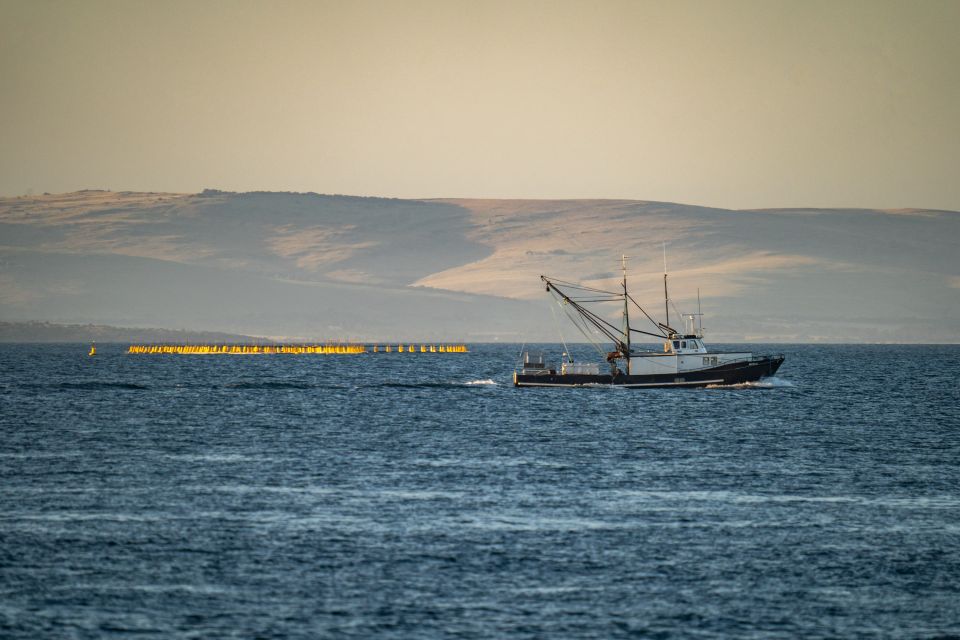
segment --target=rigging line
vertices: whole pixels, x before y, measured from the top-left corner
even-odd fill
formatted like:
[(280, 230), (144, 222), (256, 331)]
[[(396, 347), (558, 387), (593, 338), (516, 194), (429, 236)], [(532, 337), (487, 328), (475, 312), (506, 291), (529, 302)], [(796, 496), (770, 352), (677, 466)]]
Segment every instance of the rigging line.
[[(623, 335), (619, 328), (603, 319), (596, 314), (590, 311), (578, 304), (555, 286), (551, 285), (551, 289), (564, 299), (564, 301), (572, 306), (592, 324), (598, 328), (603, 334), (608, 336), (615, 344), (621, 344)], [(609, 329), (603, 328), (605, 324)]]
[(598, 351), (598, 353), (602, 353), (595, 335), (591, 334), (588, 327), (584, 326), (582, 323), (578, 323), (574, 318), (570, 317), (569, 311), (567, 313), (568, 319), (570, 319), (573, 324), (594, 350)]
[[(623, 333), (619, 328), (573, 302), (569, 303), (591, 324), (593, 325), (616, 344), (622, 343)], [(609, 328), (605, 328), (604, 325)]]
[(579, 315), (574, 315), (565, 305), (562, 310), (566, 315), (568, 320), (575, 326), (580, 333), (591, 345), (595, 350), (597, 347), (597, 341), (595, 336), (590, 331), (590, 329)]
[[(615, 299), (619, 298), (622, 299), (622, 293), (606, 292), (575, 291), (567, 295), (579, 297), (591, 298), (606, 299), (610, 298)], [(571, 288), (570, 287), (557, 287), (569, 290)]]
[(596, 351), (599, 355), (603, 355), (605, 353), (597, 340), (596, 341), (595, 335), (592, 335), (582, 318), (573, 316), (568, 309), (564, 309), (565, 313), (574, 325), (582, 334)]
[[(631, 297), (628, 293), (628, 297), (633, 304), (641, 311), (654, 326), (654, 327), (659, 328), (657, 322)], [(661, 337), (666, 337), (665, 333), (661, 331)]]
[[(670, 334), (675, 334), (679, 333), (672, 327), (668, 325), (666, 325), (662, 323), (658, 323), (658, 327), (668, 330), (672, 333)], [(670, 336), (665, 336), (668, 337)]]
[(544, 277), (544, 279), (552, 284), (558, 283), (568, 288), (572, 288), (585, 291), (589, 291), (611, 295), (619, 295), (617, 292), (591, 287), (567, 281)]
[(542, 276), (544, 279), (563, 284), (573, 287), (590, 290), (602, 291), (602, 289), (585, 284), (581, 282), (569, 281), (560, 278), (549, 276)]
[(612, 302), (618, 302), (622, 300), (622, 296), (615, 298), (571, 298), (569, 299), (582, 303), (589, 303)]
[(583, 290), (602, 292), (609, 292), (609, 290), (605, 290), (598, 287), (589, 286), (582, 283), (555, 278), (546, 278), (550, 281), (556, 283), (572, 288)]
[(550, 282), (554, 285), (567, 290), (572, 290), (576, 293), (570, 295), (587, 295), (591, 294), (609, 296), (616, 296), (621, 294), (614, 292), (602, 290), (575, 287), (568, 284)]
[[(604, 299), (611, 298), (615, 299), (618, 298), (622, 299), (622, 293), (604, 292), (580, 291), (574, 291), (567, 294), (571, 297), (601, 298)], [(569, 291), (572, 287), (562, 286), (558, 286), (558, 288), (562, 288)]]
[(578, 310), (582, 314), (590, 319), (591, 323), (596, 325), (599, 321), (615, 332), (623, 334), (620, 328), (605, 320), (597, 314), (581, 306), (574, 300), (563, 294), (564, 299)]
[(671, 297), (670, 302), (670, 303), (678, 317), (681, 319), (681, 326), (683, 323), (683, 314), (680, 313), (674, 302), (672, 298)]
[(657, 338), (664, 338), (667, 336), (660, 334), (655, 334), (653, 333), (640, 330), (631, 328), (630, 331), (633, 332), (642, 334), (650, 336)]
[[(584, 336), (591, 345), (602, 355), (602, 351), (595, 339), (587, 330), (585, 324), (582, 328), (578, 322), (578, 318), (575, 318), (567, 307), (568, 305), (563, 304), (561, 299), (557, 298), (556, 301), (558, 305), (562, 306), (564, 312), (574, 325)], [(569, 355), (570, 351), (563, 337), (562, 331), (560, 331), (558, 322), (552, 304), (551, 309), (554, 314), (554, 319), (558, 326), (558, 332), (561, 337), (565, 352)]]
[(564, 347), (564, 352), (569, 355), (569, 350), (566, 344), (566, 342), (561, 329), (560, 328), (560, 324), (557, 317), (555, 311), (554, 306), (552, 303), (550, 306), (551, 310), (554, 320), (561, 342)]
[(617, 350), (621, 352), (626, 352), (627, 348), (626, 344), (627, 336), (619, 328), (608, 322), (596, 314), (588, 310), (569, 298), (565, 293), (551, 283), (548, 283), (548, 290), (556, 294), (567, 305), (571, 306), (581, 317), (584, 322), (584, 327), (588, 323), (594, 326), (598, 331), (609, 339)]
[[(562, 305), (564, 311), (573, 324), (578, 328), (591, 343), (593, 343), (593, 339), (586, 328), (586, 324), (583, 320), (583, 318), (579, 318), (579, 320), (572, 315), (568, 307), (572, 307), (580, 313), (578, 306), (573, 302), (568, 303), (569, 299), (557, 289), (551, 287), (551, 292), (556, 298), (558, 304)], [(583, 328), (579, 325), (583, 321)]]
[(608, 327), (613, 331), (613, 335), (618, 335), (622, 338), (625, 334), (621, 327), (614, 325), (595, 314), (591, 313), (591, 316), (598, 321), (602, 323)]

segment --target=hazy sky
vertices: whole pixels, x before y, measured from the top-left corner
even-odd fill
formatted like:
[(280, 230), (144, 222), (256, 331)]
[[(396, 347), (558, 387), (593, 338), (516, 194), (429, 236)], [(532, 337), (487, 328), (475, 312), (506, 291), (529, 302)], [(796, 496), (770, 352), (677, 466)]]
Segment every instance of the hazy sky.
[(207, 187), (235, 190), (290, 190), (407, 197), (637, 198), (733, 207), (832, 206), (960, 208), (960, 2), (814, 2), (516, 2), (180, 2), (0, 0), (0, 195), (83, 189), (194, 191)]

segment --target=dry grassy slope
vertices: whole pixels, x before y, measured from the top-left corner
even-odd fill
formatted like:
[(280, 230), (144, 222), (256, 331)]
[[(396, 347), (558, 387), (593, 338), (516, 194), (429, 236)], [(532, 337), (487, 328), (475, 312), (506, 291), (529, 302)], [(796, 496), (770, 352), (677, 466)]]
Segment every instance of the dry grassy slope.
[(672, 296), (682, 311), (693, 311), (699, 287), (714, 335), (731, 339), (895, 341), (955, 341), (960, 339), (960, 260), (955, 249), (960, 235), (960, 213), (922, 210), (794, 209), (737, 211), (659, 202), (599, 200), (557, 201), (487, 200), (442, 200), (470, 210), (474, 226), (470, 237), (494, 250), (488, 257), (422, 278), (419, 285), (525, 299), (544, 295), (537, 276), (542, 273), (614, 289), (619, 278), (619, 255), (628, 254), (632, 292), (651, 309), (662, 314), (662, 242), (667, 243)]
[[(45, 319), (75, 322), (127, 322), (157, 326), (159, 317), (193, 319), (168, 325), (255, 333), (308, 335), (313, 325), (367, 332), (436, 332), (455, 324), (458, 335), (553, 338), (552, 320), (543, 317), (541, 273), (606, 287), (616, 286), (620, 254), (628, 254), (632, 293), (659, 313), (662, 306), (662, 242), (667, 242), (673, 295), (682, 309), (691, 310), (699, 286), (715, 339), (937, 341), (960, 340), (960, 263), (956, 254), (960, 214), (940, 211), (808, 210), (735, 211), (668, 203), (613, 200), (404, 200), (280, 193), (143, 194), (92, 191), (0, 200), (0, 319)], [(543, 335), (535, 335), (539, 326), (552, 328)], [(270, 300), (270, 309), (250, 301)], [(396, 311), (383, 313), (380, 302)]]
[(483, 257), (489, 250), (466, 238), (470, 215), (458, 206), (430, 202), (288, 193), (229, 193), (179, 194), (86, 191), (74, 193), (0, 199), (0, 231), (5, 246), (15, 245), (40, 251), (91, 254), (115, 254), (255, 272), (264, 275), (313, 282), (344, 282), (371, 285), (405, 286), (428, 274)]
[(799, 210), (737, 211), (655, 202), (600, 200), (529, 201), (517, 200), (443, 200), (470, 210), (475, 227), (470, 236), (494, 250), (483, 259), (422, 278), (420, 285), (520, 298), (538, 295), (540, 272), (580, 280), (595, 286), (615, 287), (620, 277), (620, 256), (626, 254), (637, 291), (659, 292), (663, 263), (662, 245), (666, 243), (671, 276), (680, 289), (701, 287), (708, 296), (719, 297), (741, 294), (744, 288), (810, 267), (832, 270), (908, 269), (939, 275), (947, 282), (958, 266), (952, 250), (960, 228), (960, 217), (954, 212), (853, 210)]
[[(676, 275), (708, 262), (712, 270), (728, 269), (727, 247), (699, 247), (698, 262), (691, 263), (688, 247), (700, 245), (697, 240), (707, 234), (697, 208), (670, 204), (604, 200), (529, 201), (505, 200), (445, 200), (470, 210), (475, 227), (470, 236), (493, 249), (493, 253), (477, 261), (431, 275), (419, 281), (421, 285), (517, 298), (537, 297), (542, 290), (538, 276), (543, 273), (584, 282), (593, 286), (613, 287), (620, 274), (620, 256), (626, 254), (630, 271), (636, 275), (662, 272), (661, 242), (670, 241), (670, 261)], [(745, 249), (732, 258), (737, 262), (763, 262), (764, 251)], [(633, 284), (639, 290), (657, 283), (636, 279)], [(777, 256), (768, 261), (774, 264), (792, 261), (791, 257)], [(729, 286), (716, 280), (717, 292), (729, 290)]]
[(459, 340), (520, 339), (537, 325), (525, 303), (408, 286), (424, 276), (485, 256), (490, 250), (465, 237), (470, 223), (466, 210), (443, 203), (285, 193), (130, 194), (94, 192), (0, 199), (0, 319), (180, 327), (282, 337)]

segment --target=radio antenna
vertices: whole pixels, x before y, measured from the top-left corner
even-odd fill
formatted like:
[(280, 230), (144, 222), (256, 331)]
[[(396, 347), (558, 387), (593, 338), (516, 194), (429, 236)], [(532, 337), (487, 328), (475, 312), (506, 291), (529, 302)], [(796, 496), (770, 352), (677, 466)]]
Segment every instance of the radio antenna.
[(702, 337), (703, 332), (702, 325), (702, 314), (700, 293), (700, 289), (698, 286), (697, 290), (698, 308), (698, 314), (699, 333)]

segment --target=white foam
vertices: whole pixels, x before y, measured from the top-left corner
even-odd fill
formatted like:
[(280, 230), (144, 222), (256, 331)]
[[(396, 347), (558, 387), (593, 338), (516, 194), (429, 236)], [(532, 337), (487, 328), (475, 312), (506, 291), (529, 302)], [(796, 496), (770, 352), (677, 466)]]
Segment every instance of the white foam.
[(716, 384), (707, 386), (708, 389), (738, 389), (761, 388), (759, 389), (793, 387), (794, 385), (791, 381), (775, 377), (770, 377), (755, 381), (729, 385)]
[(464, 383), (468, 386), (493, 385), (498, 385), (498, 383), (491, 379), (485, 379), (481, 380), (475, 380)]

